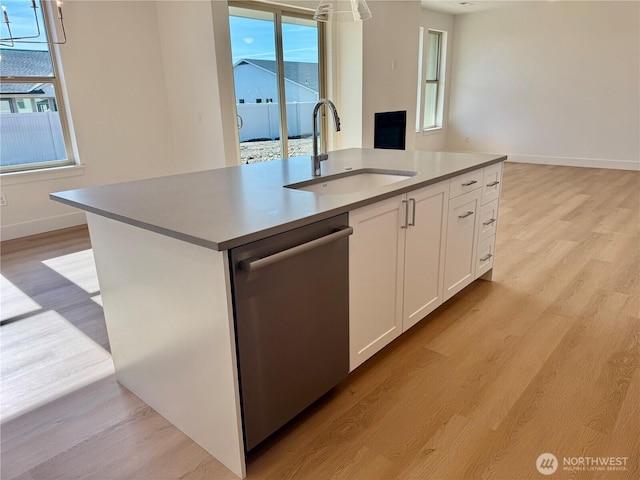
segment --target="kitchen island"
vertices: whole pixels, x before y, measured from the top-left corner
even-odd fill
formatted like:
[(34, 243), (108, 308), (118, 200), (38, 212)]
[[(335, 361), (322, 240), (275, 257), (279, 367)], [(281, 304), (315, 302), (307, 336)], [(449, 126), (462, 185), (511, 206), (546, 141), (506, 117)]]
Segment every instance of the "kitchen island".
[[(317, 193), (300, 189), (313, 180), (309, 156), (50, 194), (53, 200), (86, 210), (117, 379), (239, 476), (245, 476), (241, 395), (238, 369), (230, 254), (231, 249), (346, 213), (355, 232), (350, 245), (352, 370), (476, 277), (490, 278), (493, 254), (490, 231), (482, 234), (482, 225), (495, 231), (501, 169), (505, 156), (461, 153), (350, 149), (330, 153), (329, 160), (322, 163), (322, 181), (363, 171), (406, 175), (394, 183), (338, 194)], [(371, 272), (361, 272), (362, 246), (379, 232), (375, 229), (368, 233), (372, 218), (390, 220), (404, 236), (393, 233), (378, 239), (394, 238), (394, 258), (402, 258), (414, 248), (409, 232), (419, 231), (418, 224), (437, 225), (437, 235), (428, 240), (439, 243), (428, 260), (391, 265), (402, 279), (389, 287), (402, 292), (421, 282), (410, 269), (414, 263), (430, 270), (436, 262), (433, 284), (437, 294), (423, 306), (409, 308), (412, 299), (393, 300), (393, 309), (399, 312), (392, 326), (379, 325), (385, 335), (363, 330), (358, 294)], [(470, 250), (465, 266), (458, 258), (458, 249)], [(446, 218), (461, 218), (460, 235)], [(477, 254), (485, 243), (492, 248), (488, 256)], [(474, 221), (487, 210), (488, 222)], [(459, 276), (457, 263), (471, 271)], [(452, 267), (449, 279), (444, 265), (448, 262)], [(424, 198), (429, 209), (418, 209)], [(468, 229), (469, 242), (460, 237)], [(410, 318), (403, 326), (404, 309)], [(383, 248), (372, 243), (365, 248)], [(418, 238), (416, 243), (424, 245), (424, 238)]]

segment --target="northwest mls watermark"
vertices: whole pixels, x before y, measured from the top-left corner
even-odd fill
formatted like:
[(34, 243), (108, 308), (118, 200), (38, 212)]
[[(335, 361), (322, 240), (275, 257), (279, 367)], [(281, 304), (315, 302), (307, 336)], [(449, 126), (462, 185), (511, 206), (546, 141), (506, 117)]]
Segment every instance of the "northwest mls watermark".
[(562, 457), (562, 461), (559, 461), (557, 457), (551, 453), (542, 453), (536, 460), (536, 468), (542, 474), (548, 476), (553, 474), (559, 469), (566, 471), (601, 472), (627, 471), (628, 457), (619, 457), (615, 456), (603, 457), (582, 456)]

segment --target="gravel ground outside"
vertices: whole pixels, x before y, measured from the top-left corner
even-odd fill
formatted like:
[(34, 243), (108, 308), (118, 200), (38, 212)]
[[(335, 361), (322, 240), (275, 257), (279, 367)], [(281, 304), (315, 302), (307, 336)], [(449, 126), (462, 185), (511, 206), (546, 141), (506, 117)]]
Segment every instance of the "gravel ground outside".
[[(251, 163), (255, 163), (282, 158), (279, 141), (259, 141), (257, 142), (246, 142), (240, 143), (241, 164)], [(288, 139), (290, 157), (306, 155), (311, 155), (313, 146), (312, 146), (312, 138)]]

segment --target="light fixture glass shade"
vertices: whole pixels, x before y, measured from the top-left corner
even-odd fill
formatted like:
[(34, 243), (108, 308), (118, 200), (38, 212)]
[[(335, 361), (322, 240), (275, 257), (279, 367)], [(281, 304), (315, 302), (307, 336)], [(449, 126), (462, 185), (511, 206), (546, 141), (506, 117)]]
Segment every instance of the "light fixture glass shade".
[(316, 10), (313, 18), (318, 21), (326, 22), (341, 21), (357, 21), (369, 19), (373, 16), (365, 0), (321, 0)]

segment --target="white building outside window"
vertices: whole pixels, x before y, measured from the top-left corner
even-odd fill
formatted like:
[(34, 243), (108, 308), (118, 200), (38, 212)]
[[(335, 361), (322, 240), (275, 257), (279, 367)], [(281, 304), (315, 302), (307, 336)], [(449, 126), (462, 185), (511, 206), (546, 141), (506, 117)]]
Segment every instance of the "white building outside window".
[[(8, 32), (6, 22), (1, 23), (0, 66), (0, 173), (47, 168), (73, 164), (68, 123), (62, 99), (56, 54), (56, 47), (48, 42), (52, 41), (48, 22), (51, 6), (49, 2), (38, 2), (34, 13), (30, 2), (7, 0), (3, 4), (10, 19), (11, 36)], [(29, 43), (11, 42), (10, 37), (29, 37)], [(37, 26), (34, 15), (38, 17)]]

